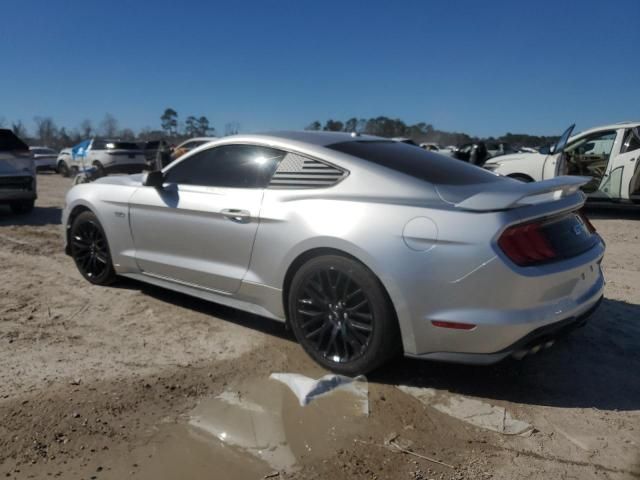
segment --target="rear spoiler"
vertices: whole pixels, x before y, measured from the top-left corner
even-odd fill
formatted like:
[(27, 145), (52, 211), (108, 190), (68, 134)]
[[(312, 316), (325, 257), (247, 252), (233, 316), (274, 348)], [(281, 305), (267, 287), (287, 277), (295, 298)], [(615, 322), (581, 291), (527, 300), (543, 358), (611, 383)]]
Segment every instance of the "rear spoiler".
[(547, 180), (536, 182), (514, 184), (510, 182), (502, 188), (489, 190), (480, 192), (454, 205), (459, 208), (467, 210), (478, 211), (504, 210), (528, 204), (557, 200), (575, 193), (583, 185), (590, 181), (592, 177), (576, 176), (560, 176)]

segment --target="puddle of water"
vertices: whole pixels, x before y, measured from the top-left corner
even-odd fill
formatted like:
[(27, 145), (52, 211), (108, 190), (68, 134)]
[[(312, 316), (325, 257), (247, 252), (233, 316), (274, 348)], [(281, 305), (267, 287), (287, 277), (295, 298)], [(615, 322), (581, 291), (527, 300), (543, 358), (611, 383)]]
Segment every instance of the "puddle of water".
[[(219, 478), (232, 479), (261, 478), (279, 469), (291, 471), (307, 461), (332, 455), (338, 449), (352, 444), (352, 438), (366, 425), (366, 417), (363, 413), (361, 396), (347, 390), (338, 390), (317, 398), (311, 403), (303, 407), (287, 386), (274, 380), (261, 380), (242, 385), (238, 389), (226, 391), (216, 397), (204, 399), (193, 411), (188, 422), (184, 424), (166, 424), (161, 426), (148, 444), (133, 451), (128, 459), (119, 461), (120, 467), (113, 467), (112, 474), (128, 474), (135, 469), (135, 477), (144, 480)], [(135, 463), (138, 467), (130, 468)]]

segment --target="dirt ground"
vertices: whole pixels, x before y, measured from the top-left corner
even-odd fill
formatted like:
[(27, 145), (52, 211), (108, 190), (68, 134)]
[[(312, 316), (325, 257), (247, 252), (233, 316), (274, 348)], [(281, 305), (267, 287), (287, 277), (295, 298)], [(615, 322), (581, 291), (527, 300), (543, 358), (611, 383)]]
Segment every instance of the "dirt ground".
[[(273, 471), (228, 447), (229, 465), (208, 451), (205, 440), (179, 432), (195, 405), (224, 391), (266, 381), (271, 372), (294, 372), (317, 378), (325, 373), (310, 361), (283, 326), (272, 321), (132, 281), (122, 281), (110, 288), (94, 287), (82, 279), (71, 259), (62, 252), (60, 213), (70, 181), (51, 174), (39, 174), (39, 196), (34, 214), (18, 218), (0, 206), (0, 475), (9, 478), (278, 478), (429, 479), (460, 478), (533, 479), (538, 478), (615, 479), (640, 478), (640, 214), (615, 211), (591, 211), (591, 218), (608, 245), (603, 267), (607, 278), (606, 299), (587, 325), (550, 349), (520, 361), (509, 360), (493, 367), (469, 367), (400, 359), (368, 378), (369, 417), (357, 420), (341, 434), (327, 435), (322, 449), (301, 449), (296, 467)], [(433, 387), (440, 395), (460, 395), (505, 408), (513, 416), (534, 426), (527, 436), (505, 435), (473, 426), (424, 405), (395, 386)], [(384, 443), (394, 436), (418, 456), (395, 451)], [(332, 425), (352, 424), (328, 410), (320, 416)], [(296, 422), (306, 426), (309, 434), (320, 424)]]

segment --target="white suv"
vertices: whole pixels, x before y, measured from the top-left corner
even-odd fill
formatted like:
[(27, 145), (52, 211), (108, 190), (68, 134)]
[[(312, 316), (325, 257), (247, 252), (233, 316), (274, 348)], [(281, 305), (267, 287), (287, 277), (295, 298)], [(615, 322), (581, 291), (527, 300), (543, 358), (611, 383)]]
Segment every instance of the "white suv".
[(591, 181), (582, 188), (591, 201), (611, 201), (625, 203), (640, 203), (640, 122), (627, 122), (593, 128), (572, 136), (573, 126), (566, 130), (556, 145), (537, 153), (518, 153), (489, 159), (483, 167), (498, 174), (529, 182), (544, 180), (561, 175), (580, 175), (593, 177)]
[(27, 145), (10, 130), (0, 128), (0, 204), (8, 204), (13, 212), (18, 214), (27, 213), (33, 210), (36, 197), (36, 172), (34, 158)]
[(57, 171), (66, 177), (92, 167), (96, 168), (102, 175), (112, 173), (140, 173), (146, 165), (144, 152), (136, 143), (127, 141), (102, 139), (95, 138), (90, 140), (86, 140), (70, 148), (63, 149), (60, 153), (57, 160)]

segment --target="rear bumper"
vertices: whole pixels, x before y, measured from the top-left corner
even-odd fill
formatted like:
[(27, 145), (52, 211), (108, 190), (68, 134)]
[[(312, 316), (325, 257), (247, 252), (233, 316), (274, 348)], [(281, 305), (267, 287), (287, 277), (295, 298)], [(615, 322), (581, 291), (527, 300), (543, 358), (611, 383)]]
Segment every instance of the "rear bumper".
[(50, 159), (37, 159), (34, 161), (36, 169), (56, 169), (57, 165), (57, 160), (54, 158)]
[[(412, 323), (413, 345), (405, 346), (405, 355), (419, 358), (477, 364), (491, 364), (520, 351), (540, 333), (551, 332), (587, 314), (599, 301), (603, 295), (605, 282), (600, 264), (605, 250), (604, 244), (600, 242), (590, 250), (578, 256), (539, 267), (516, 268), (496, 257), (485, 262), (458, 280), (447, 282), (435, 295), (424, 295), (428, 288), (417, 289), (407, 286), (406, 290), (416, 294), (410, 300), (415, 306)], [(447, 322), (470, 324), (471, 329), (444, 328)]]
[(0, 203), (7, 203), (18, 200), (33, 200), (37, 198), (36, 189), (36, 181), (35, 176), (20, 175), (22, 176), (4, 176), (0, 177)]
[(554, 323), (539, 327), (517, 340), (512, 344), (497, 352), (480, 354), (476, 353), (446, 352), (437, 352), (420, 355), (407, 354), (406, 356), (419, 359), (475, 365), (490, 365), (501, 361), (508, 357), (514, 357), (520, 359), (530, 353), (537, 353), (540, 349), (549, 347), (558, 339), (564, 337), (577, 328), (584, 326), (591, 315), (596, 311), (603, 299), (602, 294), (587, 310), (579, 314)]
[(9, 203), (14, 201), (25, 200), (33, 200), (37, 199), (37, 194), (33, 190), (29, 192), (0, 192), (0, 204), (4, 204)]
[[(577, 299), (513, 313), (510, 319), (500, 318), (504, 314), (496, 312), (495, 322), (485, 321), (469, 332), (454, 330), (445, 333), (459, 337), (470, 336), (467, 341), (472, 341), (475, 352), (455, 351), (441, 351), (415, 355), (407, 353), (409, 357), (466, 364), (489, 365), (500, 361), (510, 356), (521, 358), (533, 349), (534, 352), (550, 344), (557, 338), (584, 324), (589, 316), (596, 310), (603, 298), (605, 282), (601, 271), (598, 265), (598, 273), (595, 283)], [(482, 349), (482, 345), (496, 345), (496, 337), (503, 346), (498, 349), (479, 353), (477, 349)], [(469, 322), (472, 320), (467, 318), (462, 321)]]

